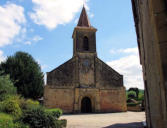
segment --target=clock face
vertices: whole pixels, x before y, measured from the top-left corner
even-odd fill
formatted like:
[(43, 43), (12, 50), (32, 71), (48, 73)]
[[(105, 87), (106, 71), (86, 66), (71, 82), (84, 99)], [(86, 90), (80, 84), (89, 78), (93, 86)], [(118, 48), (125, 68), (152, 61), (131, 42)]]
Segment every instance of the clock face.
[(86, 67), (89, 67), (90, 64), (89, 59), (88, 61), (87, 59), (83, 61), (83, 65)]

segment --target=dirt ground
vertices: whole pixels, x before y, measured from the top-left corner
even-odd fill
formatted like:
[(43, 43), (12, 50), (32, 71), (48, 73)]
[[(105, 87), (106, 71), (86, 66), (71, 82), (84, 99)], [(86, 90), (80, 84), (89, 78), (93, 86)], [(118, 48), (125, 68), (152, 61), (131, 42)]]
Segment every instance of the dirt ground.
[(124, 112), (122, 113), (112, 113), (94, 114), (74, 114), (64, 115), (60, 118), (63, 119), (67, 119), (67, 128), (143, 128), (142, 123), (142, 121), (145, 121), (145, 113), (143, 112)]

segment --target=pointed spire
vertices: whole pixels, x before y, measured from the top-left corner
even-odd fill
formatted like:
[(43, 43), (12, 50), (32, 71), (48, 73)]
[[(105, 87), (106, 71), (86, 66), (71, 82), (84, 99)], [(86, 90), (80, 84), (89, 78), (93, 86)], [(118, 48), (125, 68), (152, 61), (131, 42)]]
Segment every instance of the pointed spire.
[(80, 17), (78, 23), (77, 27), (78, 26), (83, 27), (91, 27), (91, 25), (88, 18), (85, 7), (83, 5), (82, 13), (81, 11)]

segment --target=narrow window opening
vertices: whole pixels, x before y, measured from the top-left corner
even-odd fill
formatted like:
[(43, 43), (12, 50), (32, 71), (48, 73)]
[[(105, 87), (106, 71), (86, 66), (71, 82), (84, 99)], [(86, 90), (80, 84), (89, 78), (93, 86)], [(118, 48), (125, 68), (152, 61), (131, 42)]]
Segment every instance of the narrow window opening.
[(83, 40), (83, 49), (86, 51), (90, 50), (89, 49), (89, 42), (87, 37), (85, 36)]

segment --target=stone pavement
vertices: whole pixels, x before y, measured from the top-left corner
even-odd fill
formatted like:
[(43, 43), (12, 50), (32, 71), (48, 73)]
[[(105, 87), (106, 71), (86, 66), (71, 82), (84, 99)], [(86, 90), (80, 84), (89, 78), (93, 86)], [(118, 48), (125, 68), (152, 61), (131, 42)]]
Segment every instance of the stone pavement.
[(74, 114), (64, 115), (60, 118), (63, 119), (67, 119), (67, 128), (143, 128), (142, 124), (141, 122), (145, 120), (145, 113), (143, 112), (124, 112), (122, 113), (112, 113), (94, 114)]

